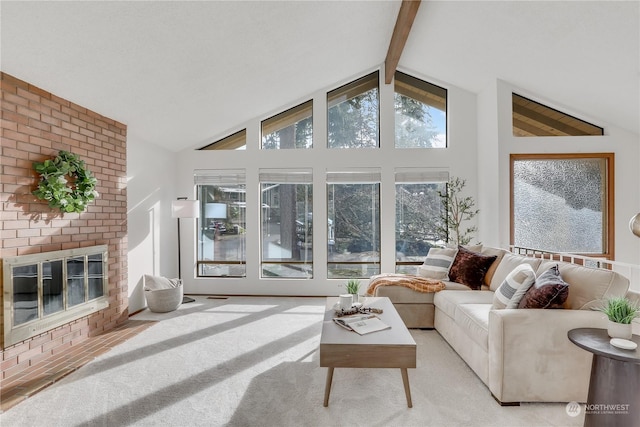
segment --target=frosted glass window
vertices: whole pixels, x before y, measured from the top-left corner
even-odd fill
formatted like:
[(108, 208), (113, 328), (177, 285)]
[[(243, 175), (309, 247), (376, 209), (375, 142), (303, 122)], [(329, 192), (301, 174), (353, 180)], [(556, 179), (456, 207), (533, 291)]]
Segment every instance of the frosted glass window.
[(610, 254), (609, 241), (609, 221), (613, 195), (609, 191), (609, 183), (612, 172), (613, 154), (580, 155), (571, 156), (565, 155), (540, 155), (512, 155), (512, 219), (513, 229), (512, 242), (517, 246), (550, 251), (600, 255)]

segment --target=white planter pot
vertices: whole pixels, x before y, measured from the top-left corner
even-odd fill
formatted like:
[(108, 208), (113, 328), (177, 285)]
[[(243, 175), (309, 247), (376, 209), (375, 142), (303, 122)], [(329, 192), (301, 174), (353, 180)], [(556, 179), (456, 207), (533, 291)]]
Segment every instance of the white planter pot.
[(608, 335), (612, 338), (618, 338), (627, 339), (627, 340), (632, 338), (632, 324), (623, 324), (614, 322), (609, 320), (608, 323)]
[(356, 292), (355, 294), (352, 294), (353, 298), (353, 303), (355, 303), (359, 302), (359, 296)]

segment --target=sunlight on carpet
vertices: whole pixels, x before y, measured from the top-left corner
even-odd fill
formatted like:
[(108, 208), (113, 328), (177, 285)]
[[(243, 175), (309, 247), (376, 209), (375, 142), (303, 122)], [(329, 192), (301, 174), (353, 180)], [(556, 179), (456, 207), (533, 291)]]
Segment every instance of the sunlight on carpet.
[(583, 417), (571, 418), (566, 414), (566, 404), (524, 404), (519, 407), (502, 407), (493, 400), (488, 389), (435, 331), (413, 330), (412, 334), (418, 346), (418, 367), (409, 371), (414, 408), (407, 408), (400, 371), (396, 369), (335, 369), (329, 407), (322, 407), (327, 369), (319, 366), (318, 348), (325, 304), (325, 298), (265, 297), (232, 297), (218, 300), (196, 295), (196, 301), (169, 313), (141, 312), (132, 318), (157, 322), (153, 325), (55, 384), (0, 415), (0, 424), (15, 426), (51, 425), (56, 426), (68, 425), (267, 426), (450, 426), (463, 425), (486, 426), (559, 426), (582, 425)]

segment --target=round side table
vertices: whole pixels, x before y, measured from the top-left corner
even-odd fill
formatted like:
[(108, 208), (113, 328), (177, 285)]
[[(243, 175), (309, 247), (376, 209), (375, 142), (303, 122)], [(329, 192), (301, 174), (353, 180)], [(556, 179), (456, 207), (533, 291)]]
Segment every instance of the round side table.
[(593, 353), (591, 372), (584, 424), (585, 427), (621, 427), (625, 426), (636, 427), (640, 425), (640, 336), (634, 334), (631, 339), (639, 346), (634, 350), (623, 350), (611, 345), (607, 330), (594, 328), (579, 328), (568, 331), (568, 339), (579, 347)]

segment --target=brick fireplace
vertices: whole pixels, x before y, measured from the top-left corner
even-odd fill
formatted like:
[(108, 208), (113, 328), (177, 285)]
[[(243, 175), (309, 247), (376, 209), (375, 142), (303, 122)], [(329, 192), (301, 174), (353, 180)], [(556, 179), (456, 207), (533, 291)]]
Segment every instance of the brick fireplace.
[[(126, 126), (7, 74), (0, 72), (1, 94), (1, 170), (0, 193), (2, 208), (0, 212), (1, 258), (101, 245), (108, 246), (108, 307), (10, 346), (5, 345), (3, 331), (5, 318), (1, 315), (1, 379), (4, 385), (26, 372), (40, 360), (58, 354), (63, 355), (88, 338), (112, 329), (128, 319), (127, 267), (126, 142)], [(38, 175), (33, 171), (32, 163), (55, 157), (61, 149), (78, 154), (98, 180), (97, 190), (100, 195), (83, 213), (61, 213), (50, 209), (47, 204), (36, 199), (31, 193), (38, 181)]]

